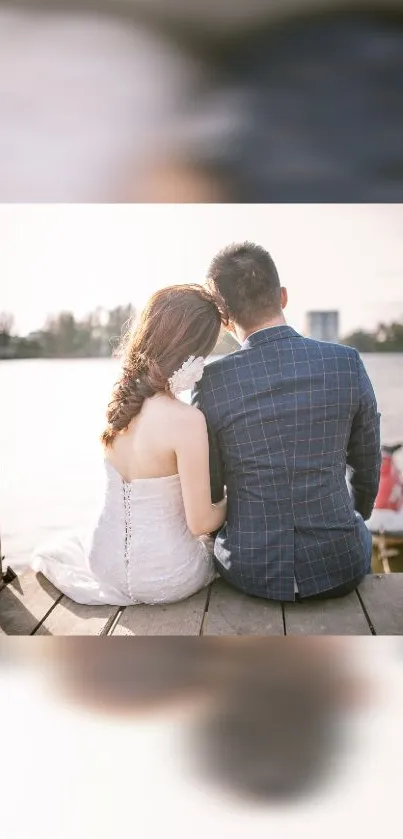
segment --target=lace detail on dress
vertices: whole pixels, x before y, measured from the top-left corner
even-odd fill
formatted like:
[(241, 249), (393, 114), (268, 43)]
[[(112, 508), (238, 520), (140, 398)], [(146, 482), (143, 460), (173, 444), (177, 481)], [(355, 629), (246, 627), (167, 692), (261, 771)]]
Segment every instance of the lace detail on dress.
[(129, 575), (129, 568), (131, 552), (132, 532), (132, 508), (131, 495), (132, 485), (123, 481), (124, 515), (125, 513), (125, 536), (124, 559), (127, 577), (127, 583), (129, 595), (133, 600), (130, 588)]
[(185, 599), (209, 584), (214, 578), (212, 540), (195, 538), (187, 527), (179, 475), (135, 480), (127, 483), (113, 466), (106, 461), (106, 481), (104, 502), (94, 529), (83, 542), (72, 536), (39, 549), (30, 562), (37, 572), (41, 572), (67, 596), (79, 603), (129, 606), (141, 603), (149, 604), (172, 603)]

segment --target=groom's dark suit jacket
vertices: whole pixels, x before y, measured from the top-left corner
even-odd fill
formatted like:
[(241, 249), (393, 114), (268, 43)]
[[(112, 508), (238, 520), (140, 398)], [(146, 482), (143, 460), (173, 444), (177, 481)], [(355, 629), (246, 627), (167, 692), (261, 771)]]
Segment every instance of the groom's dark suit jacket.
[[(192, 402), (203, 411), (209, 428), (211, 481), (213, 502), (221, 499), (226, 485), (228, 496), (228, 519), (216, 538), (215, 552), (218, 569), (222, 576), (246, 593), (281, 600), (294, 600), (294, 579), (301, 597), (318, 594), (345, 584), (364, 574), (368, 563), (368, 534), (363, 520), (370, 517), (378, 489), (380, 468), (380, 443), (379, 416), (373, 388), (357, 351), (348, 347), (306, 339), (287, 325), (257, 331), (246, 341), (240, 350), (206, 366), (203, 378), (193, 394)], [(346, 483), (346, 466), (350, 467), (351, 497)]]

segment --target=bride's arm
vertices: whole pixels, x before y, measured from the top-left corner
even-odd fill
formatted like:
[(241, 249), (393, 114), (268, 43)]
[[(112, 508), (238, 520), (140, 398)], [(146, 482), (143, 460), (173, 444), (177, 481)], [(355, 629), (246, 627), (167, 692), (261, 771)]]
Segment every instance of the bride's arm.
[(199, 410), (195, 409), (187, 412), (186, 420), (178, 425), (175, 448), (187, 523), (190, 531), (197, 536), (211, 533), (219, 529), (226, 519), (226, 498), (215, 504), (212, 503), (210, 483), (208, 434), (205, 418)]
[(193, 392), (192, 390), (191, 404), (200, 410), (204, 415), (206, 420), (209, 445), (210, 481), (212, 501), (216, 502), (223, 498), (225, 481), (223, 464), (217, 437), (208, 421), (203, 403), (201, 385), (201, 381), (195, 385)]

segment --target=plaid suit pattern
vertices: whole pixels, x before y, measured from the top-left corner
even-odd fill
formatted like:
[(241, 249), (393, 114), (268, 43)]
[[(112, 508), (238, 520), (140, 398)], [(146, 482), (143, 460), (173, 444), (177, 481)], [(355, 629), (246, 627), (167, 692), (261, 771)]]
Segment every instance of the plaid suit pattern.
[[(368, 563), (368, 533), (363, 520), (370, 516), (378, 489), (380, 470), (380, 420), (373, 388), (357, 351), (348, 347), (306, 339), (285, 325), (260, 331), (251, 336), (239, 351), (206, 366), (203, 378), (193, 393), (192, 402), (204, 412), (209, 429), (212, 501), (220, 500), (227, 485), (228, 501), (227, 522), (216, 538), (215, 551), (218, 570), (232, 584), (251, 595), (287, 601), (295, 600), (294, 577), (301, 597), (318, 594), (347, 583), (365, 573)], [(350, 470), (351, 496), (346, 481), (346, 468)]]

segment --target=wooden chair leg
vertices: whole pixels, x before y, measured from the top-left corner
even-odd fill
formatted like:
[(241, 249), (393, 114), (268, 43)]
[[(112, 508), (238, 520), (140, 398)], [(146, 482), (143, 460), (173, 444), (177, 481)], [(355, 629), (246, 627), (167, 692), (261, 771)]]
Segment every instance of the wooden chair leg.
[(387, 574), (392, 573), (390, 566), (389, 559), (400, 555), (400, 551), (395, 548), (389, 547), (387, 540), (384, 534), (382, 534), (374, 539), (374, 543), (377, 547), (380, 561), (382, 565), (384, 573)]

